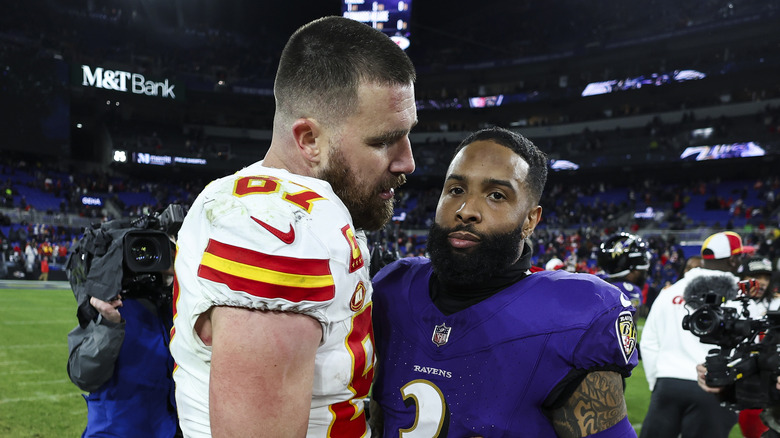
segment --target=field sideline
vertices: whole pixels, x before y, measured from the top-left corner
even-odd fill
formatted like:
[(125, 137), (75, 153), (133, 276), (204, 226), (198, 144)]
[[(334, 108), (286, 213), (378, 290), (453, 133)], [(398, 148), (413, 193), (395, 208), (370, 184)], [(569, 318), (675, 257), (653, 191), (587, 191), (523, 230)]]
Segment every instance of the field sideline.
[[(80, 390), (69, 381), (66, 371), (67, 353), (67, 334), (77, 323), (75, 312), (75, 300), (67, 284), (63, 282), (0, 282), (0, 436), (5, 438), (34, 437), (80, 437), (86, 424), (86, 406)], [(641, 364), (627, 381), (626, 398), (630, 420), (636, 430), (640, 430), (649, 402), (650, 395)], [(738, 427), (734, 428), (729, 438), (741, 438)]]

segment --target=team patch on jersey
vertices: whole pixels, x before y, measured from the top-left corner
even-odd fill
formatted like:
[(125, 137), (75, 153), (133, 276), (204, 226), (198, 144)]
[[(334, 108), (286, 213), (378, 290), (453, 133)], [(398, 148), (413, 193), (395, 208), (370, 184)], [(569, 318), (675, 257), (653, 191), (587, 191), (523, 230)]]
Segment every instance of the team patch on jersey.
[(198, 269), (198, 277), (224, 284), (232, 290), (245, 292), (251, 295), (266, 298), (281, 298), (292, 302), (309, 301), (327, 301), (335, 297), (335, 286), (328, 259), (305, 259), (271, 255), (227, 244), (210, 239)]
[(341, 230), (349, 245), (351, 250), (350, 255), (349, 268), (349, 272), (352, 273), (364, 266), (364, 263), (361, 251), (356, 237), (354, 231), (348, 223)]
[(354, 313), (362, 309), (366, 294), (366, 289), (364, 283), (361, 281), (359, 281), (350, 301), (350, 308)]
[(618, 339), (624, 359), (628, 363), (637, 346), (637, 336), (636, 327), (634, 323), (632, 315), (630, 311), (621, 312), (616, 321), (616, 331)]
[(432, 337), (432, 342), (436, 344), (437, 346), (441, 346), (447, 343), (452, 327), (447, 327), (445, 323), (440, 324), (442, 325), (436, 325)]

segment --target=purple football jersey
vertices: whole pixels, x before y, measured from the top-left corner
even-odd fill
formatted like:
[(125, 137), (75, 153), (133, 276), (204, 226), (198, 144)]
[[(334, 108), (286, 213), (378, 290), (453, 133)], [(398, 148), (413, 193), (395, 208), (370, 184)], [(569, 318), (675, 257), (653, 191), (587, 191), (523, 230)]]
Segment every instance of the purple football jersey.
[(428, 284), (433, 270), (430, 261), (424, 258), (406, 258), (385, 267), (374, 279), (374, 327), (378, 363), (372, 396), (384, 409), (384, 436), (435, 437), (474, 437), (556, 436), (542, 409), (543, 404), (555, 387), (573, 370), (615, 370), (627, 376), (637, 363), (636, 332), (631, 316), (632, 305), (619, 291), (593, 275), (551, 271), (536, 272), (482, 302), (448, 316), (441, 313), (430, 300)]
[(642, 302), (642, 289), (638, 286), (632, 283), (623, 281), (619, 281), (617, 282), (611, 283), (619, 289), (628, 297), (632, 304), (635, 308), (640, 306)]

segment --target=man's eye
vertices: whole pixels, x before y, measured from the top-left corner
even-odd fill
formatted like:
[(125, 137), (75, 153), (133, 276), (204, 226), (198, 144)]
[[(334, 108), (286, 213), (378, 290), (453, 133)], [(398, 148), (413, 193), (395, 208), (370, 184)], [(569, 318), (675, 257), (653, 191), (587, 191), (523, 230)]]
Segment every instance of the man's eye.
[(492, 192), (489, 196), (490, 198), (495, 200), (506, 199), (506, 198), (502, 193), (498, 192)]
[(461, 194), (464, 192), (462, 188), (458, 187), (453, 187), (449, 189), (449, 193), (454, 194)]

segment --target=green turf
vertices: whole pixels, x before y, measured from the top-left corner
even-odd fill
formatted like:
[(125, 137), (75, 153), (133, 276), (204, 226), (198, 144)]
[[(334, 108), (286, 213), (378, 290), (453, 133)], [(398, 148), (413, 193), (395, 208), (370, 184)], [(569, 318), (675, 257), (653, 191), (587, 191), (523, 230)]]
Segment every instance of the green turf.
[(67, 334), (77, 323), (75, 315), (75, 300), (70, 290), (0, 289), (0, 436), (8, 438), (21, 437), (80, 437), (86, 423), (86, 405), (79, 389), (68, 380), (66, 365), (68, 353)]
[[(67, 353), (67, 334), (77, 323), (75, 315), (75, 301), (70, 290), (0, 289), (0, 437), (6, 438), (27, 437), (78, 437), (83, 432), (86, 422), (86, 405), (79, 389), (69, 381), (66, 371)], [(650, 395), (641, 362), (626, 383), (626, 397), (629, 419), (639, 433), (649, 402)], [(729, 438), (742, 437), (736, 425)], [(641, 337), (641, 328), (644, 321), (640, 320), (639, 324)]]

